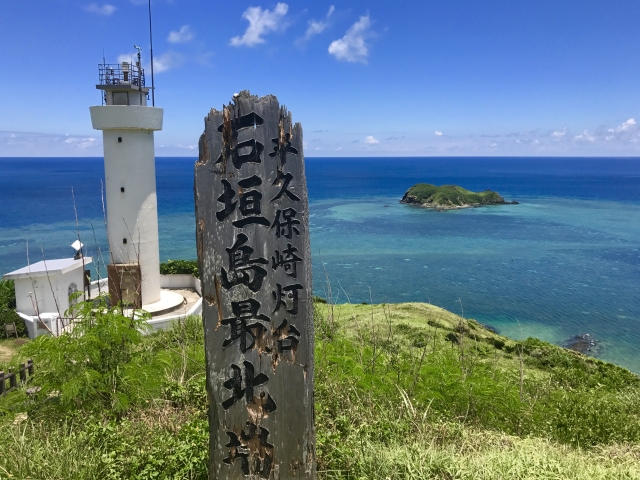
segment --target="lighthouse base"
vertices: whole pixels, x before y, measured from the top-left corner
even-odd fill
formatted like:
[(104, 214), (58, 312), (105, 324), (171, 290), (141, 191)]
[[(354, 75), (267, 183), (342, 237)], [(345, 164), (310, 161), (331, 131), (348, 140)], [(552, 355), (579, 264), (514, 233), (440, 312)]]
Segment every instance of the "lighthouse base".
[(181, 308), (185, 305), (185, 298), (180, 294), (171, 290), (161, 289), (161, 299), (157, 302), (150, 304), (142, 304), (142, 309), (149, 313), (154, 317), (166, 314), (167, 313), (172, 312)]

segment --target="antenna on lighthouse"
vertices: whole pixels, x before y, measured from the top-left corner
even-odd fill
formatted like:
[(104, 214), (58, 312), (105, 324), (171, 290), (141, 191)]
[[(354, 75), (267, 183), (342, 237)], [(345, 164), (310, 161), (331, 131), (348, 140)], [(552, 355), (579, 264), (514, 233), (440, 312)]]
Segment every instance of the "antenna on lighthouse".
[(143, 71), (141, 61), (141, 52), (142, 48), (134, 43), (134, 47), (137, 51), (137, 60), (136, 64), (138, 77), (138, 84), (140, 88), (142, 82), (140, 80), (143, 76)]
[(153, 55), (152, 31), (152, 27), (151, 4), (151, 0), (148, 0), (149, 25), (150, 33), (150, 51), (151, 71), (151, 75), (152, 85), (151, 89), (152, 101), (152, 106), (156, 107), (155, 106), (155, 93), (154, 78)]

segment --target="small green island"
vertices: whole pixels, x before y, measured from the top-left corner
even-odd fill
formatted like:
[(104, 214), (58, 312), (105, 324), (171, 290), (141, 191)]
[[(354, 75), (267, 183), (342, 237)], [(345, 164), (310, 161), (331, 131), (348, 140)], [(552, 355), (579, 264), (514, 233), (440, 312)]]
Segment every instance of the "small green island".
[(468, 208), (491, 205), (519, 204), (514, 201), (510, 202), (505, 200), (499, 193), (490, 190), (486, 190), (482, 192), (473, 192), (465, 189), (459, 186), (451, 185), (446, 185), (438, 186), (424, 183), (420, 183), (409, 188), (400, 201), (401, 203), (435, 209), (440, 211), (445, 210)]

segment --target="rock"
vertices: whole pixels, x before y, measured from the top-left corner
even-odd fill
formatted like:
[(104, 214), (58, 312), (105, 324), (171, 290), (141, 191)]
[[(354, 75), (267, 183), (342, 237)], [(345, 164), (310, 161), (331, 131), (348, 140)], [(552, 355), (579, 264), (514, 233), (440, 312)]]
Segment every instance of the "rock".
[(575, 335), (564, 341), (561, 345), (562, 347), (584, 354), (595, 354), (598, 346), (600, 342), (589, 334), (583, 334), (581, 335)]
[(497, 328), (487, 324), (480, 323), (480, 325), (486, 329), (486, 330), (491, 331), (491, 332), (496, 334), (500, 334), (500, 332)]

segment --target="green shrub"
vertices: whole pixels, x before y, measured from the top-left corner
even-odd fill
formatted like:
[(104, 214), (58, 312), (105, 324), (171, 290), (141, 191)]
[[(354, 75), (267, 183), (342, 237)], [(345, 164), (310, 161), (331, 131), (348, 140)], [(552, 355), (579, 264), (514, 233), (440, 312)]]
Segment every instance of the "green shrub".
[(116, 412), (124, 411), (139, 395), (138, 389), (142, 387), (145, 368), (144, 352), (137, 348), (142, 339), (141, 330), (147, 327), (146, 320), (149, 315), (141, 311), (130, 317), (124, 316), (119, 307), (108, 307), (105, 295), (90, 302), (81, 302), (71, 307), (66, 316), (76, 318), (72, 328), (58, 337), (44, 335), (24, 346), (24, 353), (33, 358), (36, 374), (34, 379), (41, 388), (40, 397), (56, 399), (58, 404), (64, 407), (72, 407), (97, 409), (106, 407)]
[(10, 280), (4, 280), (0, 279), (0, 335), (4, 335), (4, 325), (7, 323), (15, 323), (19, 336), (26, 336), (27, 331), (23, 321), (16, 312), (16, 302), (14, 282)]
[(190, 274), (199, 279), (199, 268), (197, 260), (169, 260), (160, 264), (160, 273), (165, 275), (170, 274)]

